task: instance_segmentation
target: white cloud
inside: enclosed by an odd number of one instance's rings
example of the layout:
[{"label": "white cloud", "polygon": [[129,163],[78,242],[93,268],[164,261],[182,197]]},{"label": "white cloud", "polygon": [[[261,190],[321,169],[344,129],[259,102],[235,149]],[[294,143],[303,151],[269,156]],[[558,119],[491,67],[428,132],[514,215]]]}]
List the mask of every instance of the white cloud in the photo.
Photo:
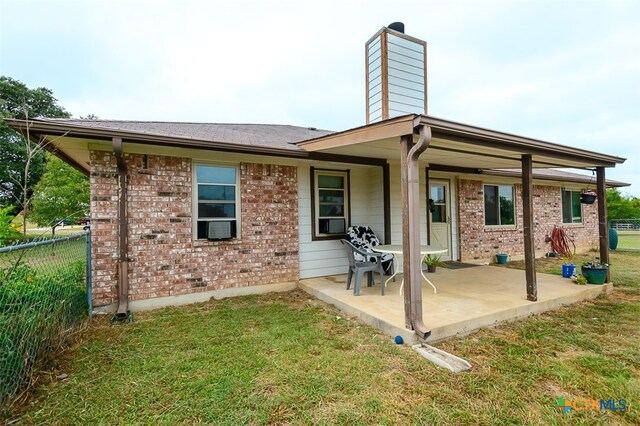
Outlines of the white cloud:
[{"label": "white cloud", "polygon": [[[584,3],[524,1],[325,1],[321,2],[285,1],[132,1],[62,0],[57,1],[5,0],[0,18],[0,71],[29,85],[50,87],[65,107],[77,116],[92,113],[104,118],[190,121],[286,123],[339,130],[364,124],[364,42],[381,27],[397,20],[405,22],[407,33],[426,40],[429,47],[429,112],[435,116],[628,157],[627,164],[610,171],[609,176],[636,184],[630,189],[640,196],[640,183],[637,141],[640,134],[640,29],[637,25],[640,3],[599,1]],[[10,17],[29,16],[29,25]]]}]

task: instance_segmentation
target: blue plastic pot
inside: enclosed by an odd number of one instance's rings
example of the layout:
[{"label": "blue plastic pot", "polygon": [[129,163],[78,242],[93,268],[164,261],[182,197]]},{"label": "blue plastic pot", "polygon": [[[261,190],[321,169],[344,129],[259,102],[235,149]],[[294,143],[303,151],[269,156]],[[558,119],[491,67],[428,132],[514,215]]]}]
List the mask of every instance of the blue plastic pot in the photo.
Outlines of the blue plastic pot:
[{"label": "blue plastic pot", "polygon": [[562,267],[562,276],[565,278],[569,278],[573,276],[577,267],[573,264],[563,264]]},{"label": "blue plastic pot", "polygon": [[498,264],[505,265],[507,262],[508,258],[508,254],[507,254],[500,253],[496,254],[496,259]]}]

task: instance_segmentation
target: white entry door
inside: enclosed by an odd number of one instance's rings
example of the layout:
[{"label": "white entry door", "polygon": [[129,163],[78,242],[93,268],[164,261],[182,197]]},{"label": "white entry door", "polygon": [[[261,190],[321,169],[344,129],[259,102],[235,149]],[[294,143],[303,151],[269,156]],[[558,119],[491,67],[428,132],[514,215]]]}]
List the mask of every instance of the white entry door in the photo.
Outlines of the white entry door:
[{"label": "white entry door", "polygon": [[431,244],[449,249],[449,252],[441,256],[443,260],[451,260],[451,237],[450,190],[448,181],[444,181],[430,180],[429,202],[430,240]]}]

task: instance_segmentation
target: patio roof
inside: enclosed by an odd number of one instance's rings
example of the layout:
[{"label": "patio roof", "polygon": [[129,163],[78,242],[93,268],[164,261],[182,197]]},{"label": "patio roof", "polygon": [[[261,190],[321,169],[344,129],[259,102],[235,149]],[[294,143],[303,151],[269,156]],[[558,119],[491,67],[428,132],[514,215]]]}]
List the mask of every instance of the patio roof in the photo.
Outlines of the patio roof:
[{"label": "patio roof", "polygon": [[310,152],[321,152],[346,155],[361,155],[364,151],[368,157],[397,160],[399,156],[398,141],[403,135],[414,134],[414,129],[421,125],[430,126],[432,134],[432,140],[421,160],[434,164],[479,169],[504,169],[521,167],[521,154],[529,154],[533,155],[533,166],[538,168],[561,167],[580,168],[611,167],[624,162],[624,158],[595,152],[464,124],[425,115],[411,114],[295,143]]}]

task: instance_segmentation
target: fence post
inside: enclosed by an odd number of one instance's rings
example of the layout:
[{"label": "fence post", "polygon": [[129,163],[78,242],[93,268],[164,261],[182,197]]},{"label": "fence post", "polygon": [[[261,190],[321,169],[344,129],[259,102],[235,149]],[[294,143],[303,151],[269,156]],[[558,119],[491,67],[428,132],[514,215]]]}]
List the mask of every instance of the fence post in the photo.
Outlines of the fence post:
[{"label": "fence post", "polygon": [[90,228],[87,228],[86,233],[86,254],[86,279],[87,295],[88,313],[91,318],[92,315],[92,293],[91,260],[91,233]]}]

